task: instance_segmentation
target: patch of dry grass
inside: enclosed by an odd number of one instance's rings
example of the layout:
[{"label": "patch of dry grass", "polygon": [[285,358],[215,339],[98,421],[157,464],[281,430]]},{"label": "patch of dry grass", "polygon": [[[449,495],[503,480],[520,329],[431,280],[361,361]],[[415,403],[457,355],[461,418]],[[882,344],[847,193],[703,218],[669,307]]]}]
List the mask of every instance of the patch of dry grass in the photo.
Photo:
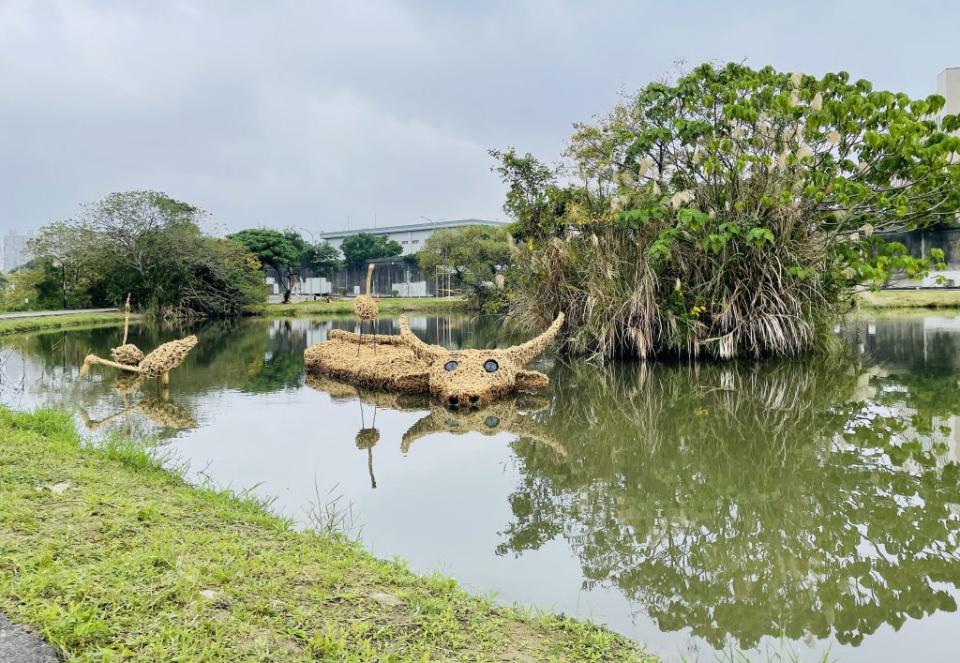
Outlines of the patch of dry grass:
[{"label": "patch of dry grass", "polygon": [[855,298],[859,306],[863,308],[960,308],[960,290],[919,289],[917,290],[897,290],[863,291],[857,294]]}]

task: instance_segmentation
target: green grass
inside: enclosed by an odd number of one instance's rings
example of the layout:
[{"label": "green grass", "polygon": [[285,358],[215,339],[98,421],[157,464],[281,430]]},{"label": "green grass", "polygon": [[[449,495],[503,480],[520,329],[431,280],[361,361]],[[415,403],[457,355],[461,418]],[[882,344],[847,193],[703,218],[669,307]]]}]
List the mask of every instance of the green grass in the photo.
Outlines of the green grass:
[{"label": "green grass", "polygon": [[114,438],[96,449],[81,442],[69,415],[55,411],[19,413],[0,408],[0,611],[42,635],[70,661],[392,661],[654,661],[619,636],[590,624],[502,607],[464,593],[448,577],[417,577],[398,562],[379,561],[342,536],[292,530],[290,522],[269,513],[265,504],[233,493],[188,485],[177,472],[166,470],[147,446]]},{"label": "green grass", "polygon": [[[321,301],[313,301],[288,304],[268,304],[254,309],[252,313],[273,317],[292,317],[306,315],[353,314],[353,299],[334,299],[328,303]],[[469,305],[467,298],[384,298],[380,300],[380,314],[398,314],[404,312],[443,312],[466,311]]]},{"label": "green grass", "polygon": [[896,290],[864,291],[856,294],[855,298],[860,308],[960,308],[960,290],[938,290],[926,289],[924,290]]},{"label": "green grass", "polygon": [[[70,314],[58,316],[34,317],[6,319],[0,319],[0,335],[16,334],[44,330],[63,328],[92,327],[122,324],[123,320],[123,313],[117,312],[115,313],[92,313]],[[132,316],[136,319],[141,316]]]}]

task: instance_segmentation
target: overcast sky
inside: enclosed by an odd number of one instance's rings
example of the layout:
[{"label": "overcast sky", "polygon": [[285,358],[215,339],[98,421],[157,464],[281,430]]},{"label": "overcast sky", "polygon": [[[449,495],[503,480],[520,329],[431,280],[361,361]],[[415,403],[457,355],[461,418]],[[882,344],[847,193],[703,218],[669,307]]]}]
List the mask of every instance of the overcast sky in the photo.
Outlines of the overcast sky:
[{"label": "overcast sky", "polygon": [[564,147],[572,123],[606,111],[622,90],[633,90],[670,72],[675,61],[732,60],[818,74],[843,69],[885,88],[919,96],[935,92],[935,76],[946,66],[960,64],[960,1],[895,2],[860,0],[648,2],[396,1],[82,0],[0,0],[0,230],[26,230],[75,213],[79,204],[122,189],[157,189],[206,209],[229,231],[257,225],[328,230],[378,225],[463,217],[502,218],[503,187],[491,171],[487,149],[514,146],[552,162]]}]

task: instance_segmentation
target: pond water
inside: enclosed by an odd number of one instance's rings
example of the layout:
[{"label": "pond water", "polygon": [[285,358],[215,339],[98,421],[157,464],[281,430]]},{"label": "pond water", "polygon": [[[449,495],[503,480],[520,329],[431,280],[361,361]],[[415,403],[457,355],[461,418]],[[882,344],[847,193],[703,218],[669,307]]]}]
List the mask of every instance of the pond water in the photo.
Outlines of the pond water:
[{"label": "pond water", "polygon": [[[0,399],[13,407],[70,407],[94,436],[110,431],[156,435],[178,461],[189,463],[189,477],[276,498],[272,508],[307,525],[312,512],[333,513],[378,556],[407,559],[415,571],[449,574],[473,592],[599,621],[637,640],[668,660],[831,660],[850,661],[957,660],[957,601],[960,591],[960,317],[931,316],[850,320],[836,331],[849,350],[829,359],[717,365],[623,363],[606,367],[542,358],[535,367],[551,375],[550,390],[469,415],[433,408],[423,400],[371,393],[304,376],[302,351],[334,327],[353,329],[350,319],[247,320],[198,326],[199,344],[164,392],[156,381],[138,386],[100,366],[84,379],[77,370],[88,351],[104,355],[120,341],[117,329],[54,332],[4,339],[1,352]],[[511,342],[494,320],[412,316],[410,325],[424,340],[452,347],[493,347]],[[186,331],[134,328],[131,341],[147,349]],[[396,321],[382,320],[377,332],[396,333]]]}]

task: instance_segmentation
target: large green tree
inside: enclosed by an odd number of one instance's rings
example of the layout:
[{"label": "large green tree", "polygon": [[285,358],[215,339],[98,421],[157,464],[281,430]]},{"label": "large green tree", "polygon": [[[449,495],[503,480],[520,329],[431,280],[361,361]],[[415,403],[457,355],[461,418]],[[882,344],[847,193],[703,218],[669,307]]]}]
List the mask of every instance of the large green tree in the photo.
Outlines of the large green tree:
[{"label": "large green tree", "polygon": [[396,256],[402,254],[402,246],[397,242],[383,235],[367,233],[359,233],[346,237],[339,248],[343,253],[346,266],[354,269],[361,268],[367,261],[376,259]]},{"label": "large green tree", "polygon": [[245,229],[228,237],[241,244],[257,258],[263,265],[272,269],[282,290],[285,303],[289,301],[296,279],[302,277],[308,273],[316,275],[329,277],[341,267],[339,250],[324,241],[313,243],[306,241],[298,231],[289,228],[283,231],[267,228]]},{"label": "large green tree", "polygon": [[235,315],[263,298],[262,273],[257,260],[238,244],[203,233],[201,226],[206,216],[202,210],[156,191],[131,191],[111,194],[96,202],[84,205],[77,217],[43,227],[29,247],[35,257],[30,266],[42,270],[42,279],[32,286],[49,307],[51,297],[42,294],[52,289],[60,300],[51,305],[60,306],[66,297],[67,305],[115,305],[129,292],[138,305],[163,315],[197,314],[218,316]]},{"label": "large green tree", "polygon": [[456,275],[457,280],[466,287],[481,309],[488,304],[497,291],[496,278],[510,263],[511,249],[509,233],[502,227],[478,225],[452,229],[440,229],[431,234],[417,255],[420,268],[431,274],[438,268],[449,270]]},{"label": "large green tree", "polygon": [[702,65],[673,83],[649,84],[597,123],[577,125],[563,169],[566,195],[547,194],[553,182],[532,164],[516,164],[516,154],[503,153],[501,171],[510,187],[507,209],[513,210],[522,237],[516,313],[541,322],[562,309],[567,313],[567,349],[602,355],[707,354],[718,357],[800,353],[815,346],[825,325],[854,285],[883,283],[896,270],[915,276],[931,266],[928,261],[911,259],[901,244],[886,244],[875,235],[879,230],[919,227],[955,218],[960,207],[960,138],[949,133],[960,127],[958,116],[937,117],[945,101],[936,95],[923,99],[873,89],[869,81],[853,81],[843,72],[818,77],[733,65]]},{"label": "large green tree", "polygon": [[60,221],[43,226],[27,243],[27,252],[36,259],[48,262],[52,268],[58,272],[61,300],[60,305],[65,308],[87,304],[83,299],[83,295],[89,273],[96,260],[97,247],[93,230],[84,224],[66,221]]},{"label": "large green tree", "polygon": [[312,244],[308,244],[305,249],[302,256],[302,262],[303,266],[317,276],[323,276],[329,278],[334,273],[341,268],[342,263],[339,251],[327,242],[323,241]]},{"label": "large green tree", "polygon": [[272,269],[283,292],[283,303],[289,303],[295,277],[299,271],[305,245],[298,234],[291,232],[283,232],[269,228],[263,227],[243,230],[235,234],[229,235],[228,238],[242,245],[259,260],[262,265]]}]

